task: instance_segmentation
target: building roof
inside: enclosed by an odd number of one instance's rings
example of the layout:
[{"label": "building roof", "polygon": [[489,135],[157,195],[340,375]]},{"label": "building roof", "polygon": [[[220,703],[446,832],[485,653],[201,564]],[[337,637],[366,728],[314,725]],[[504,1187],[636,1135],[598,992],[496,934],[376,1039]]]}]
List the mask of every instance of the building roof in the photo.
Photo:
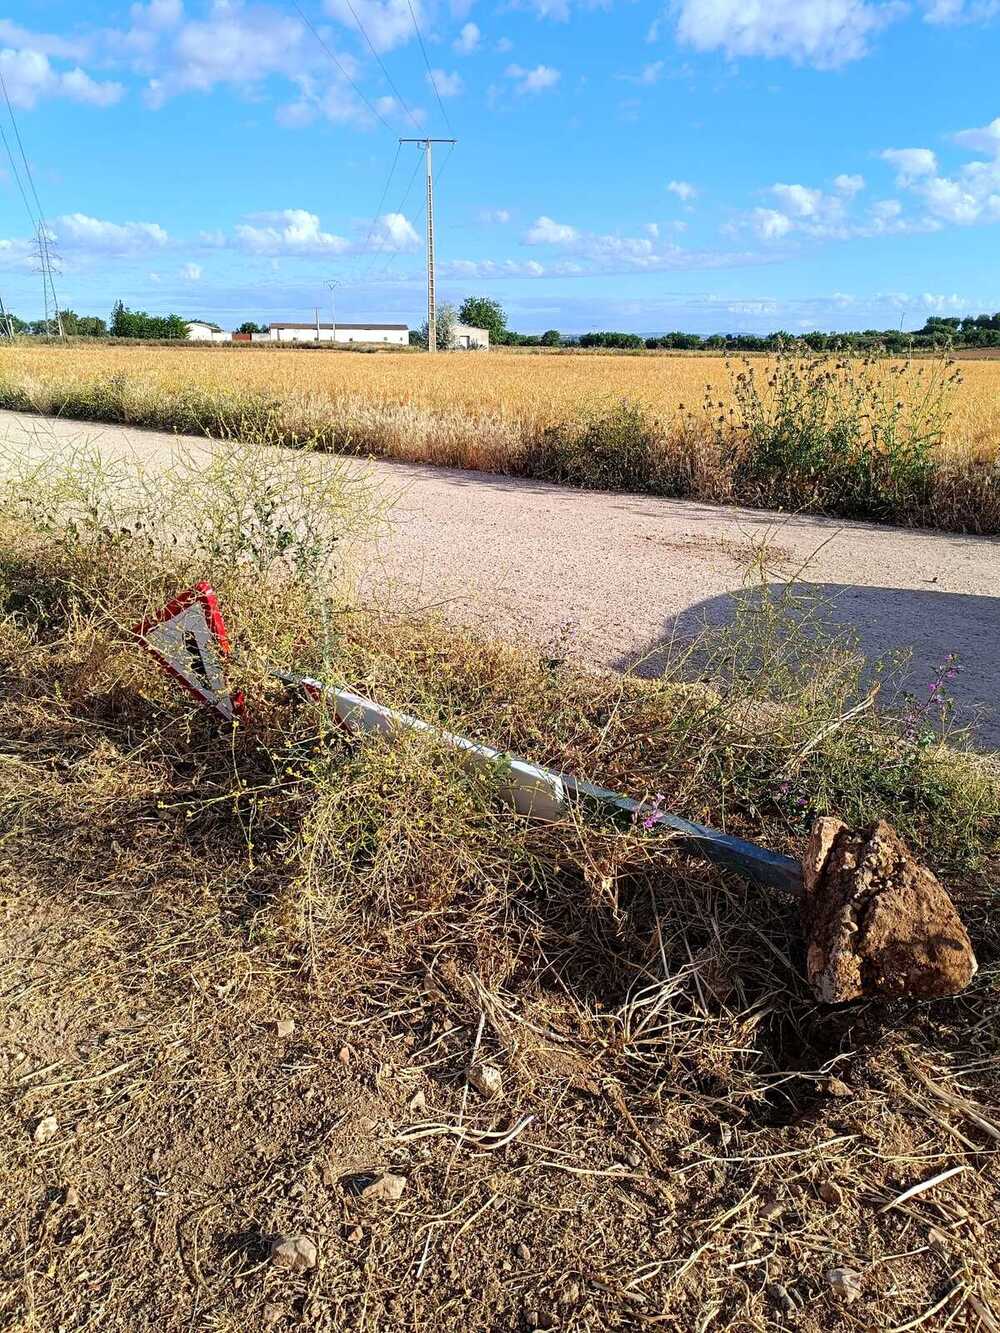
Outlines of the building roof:
[{"label": "building roof", "polygon": [[190,319],[185,321],[187,326],[198,325],[206,327],[215,332],[223,332],[220,326],[205,319]]},{"label": "building roof", "polygon": [[[408,331],[408,325],[402,324],[369,323],[363,324],[342,322],[338,321],[335,325],[328,323],[320,323],[319,328],[323,330],[341,329],[352,330]],[[283,322],[272,323],[268,326],[272,329],[290,329],[315,330],[317,326],[315,321],[306,323]]]}]

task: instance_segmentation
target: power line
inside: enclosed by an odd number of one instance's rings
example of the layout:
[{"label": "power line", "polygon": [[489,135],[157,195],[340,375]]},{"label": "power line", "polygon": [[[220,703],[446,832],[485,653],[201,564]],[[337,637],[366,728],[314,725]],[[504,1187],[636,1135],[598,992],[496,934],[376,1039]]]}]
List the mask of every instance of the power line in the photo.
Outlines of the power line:
[{"label": "power line", "polygon": [[[402,216],[405,205],[415,182],[421,166],[421,161],[418,156],[415,165],[414,170],[410,178],[396,213]],[[378,277],[384,276],[399,253],[398,249],[392,251],[388,260],[383,269],[379,271]],[[364,276],[365,280],[370,275],[371,264]]]},{"label": "power line", "polygon": [[[402,145],[397,142],[397,147],[387,179],[373,217],[363,247],[362,254],[367,255],[369,246],[373,236],[393,179],[402,149]],[[373,257],[369,262],[368,270],[374,261]]]},{"label": "power line", "polygon": [[349,73],[334,52],[323,39],[318,31],[303,11],[296,0],[291,0],[292,6],[325,53],[336,66],[342,75],[372,114],[390,133],[394,133],[392,127],[369,100]]},{"label": "power line", "polygon": [[454,131],[440,95],[437,84],[432,71],[412,0],[407,0],[407,2],[430,82],[446,125],[450,134],[454,134]]},{"label": "power line", "polygon": [[420,126],[418,121],[395,84],[379,53],[375,47],[353,5],[351,0],[346,0],[347,5],[361,33],[384,75],[397,100],[412,124],[419,133]]}]

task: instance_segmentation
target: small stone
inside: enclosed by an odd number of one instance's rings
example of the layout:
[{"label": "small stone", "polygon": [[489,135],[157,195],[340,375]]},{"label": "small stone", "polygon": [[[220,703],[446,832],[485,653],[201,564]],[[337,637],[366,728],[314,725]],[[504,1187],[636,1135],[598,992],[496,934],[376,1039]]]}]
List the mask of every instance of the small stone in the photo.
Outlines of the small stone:
[{"label": "small stone", "polygon": [[834,1076],[829,1076],[823,1081],[821,1086],[827,1095],[840,1099],[845,1099],[853,1096],[853,1091],[849,1085],[841,1079]]},{"label": "small stone", "polygon": [[628,1148],[622,1155],[623,1160],[626,1165],[632,1169],[637,1169],[641,1166],[643,1161],[642,1156],[635,1148]]},{"label": "small stone", "polygon": [[400,1199],[407,1185],[407,1177],[388,1173],[384,1173],[367,1185],[361,1191],[361,1197],[367,1200],[393,1202]]},{"label": "small stone", "polygon": [[345,1045],[338,1050],[337,1059],[342,1066],[347,1066],[352,1062],[353,1056],[352,1047]]},{"label": "small stone", "polygon": [[530,1262],[532,1256],[530,1247],[526,1243],[522,1241],[515,1246],[515,1255],[521,1262],[526,1263]]},{"label": "small stone", "polygon": [[66,1190],[64,1196],[64,1206],[71,1208],[79,1208],[80,1204],[80,1196],[76,1187],[70,1184]]},{"label": "small stone", "polygon": [[418,1114],[423,1114],[426,1110],[427,1105],[425,1092],[421,1089],[414,1094],[409,1103],[409,1109],[411,1113]]},{"label": "small stone", "polygon": [[494,1097],[502,1091],[503,1081],[501,1071],[494,1065],[478,1065],[471,1068],[468,1073],[468,1079],[470,1083],[480,1095],[486,1098]]},{"label": "small stone", "polygon": [[861,1277],[856,1271],[849,1268],[833,1268],[826,1273],[826,1279],[836,1295],[846,1303],[851,1303],[861,1295]]},{"label": "small stone", "polygon": [[278,1038],[286,1039],[292,1036],[295,1030],[295,1023],[293,1019],[278,1019],[275,1024],[275,1033]]},{"label": "small stone", "polygon": [[796,1313],[796,1305],[788,1291],[781,1283],[773,1283],[768,1290],[772,1300],[781,1310],[787,1314],[792,1314]]},{"label": "small stone", "polygon": [[821,1198],[829,1204],[839,1206],[843,1201],[841,1192],[837,1186],[833,1181],[823,1180],[818,1187],[818,1192]]},{"label": "small stone", "polygon": [[573,1306],[577,1304],[580,1298],[580,1286],[574,1281],[569,1284],[565,1290],[562,1297],[562,1302],[568,1306]]},{"label": "small stone", "polygon": [[315,1267],[317,1262],[317,1249],[313,1241],[305,1235],[279,1236],[272,1237],[270,1244],[270,1259],[275,1266],[294,1272],[303,1272]]},{"label": "small stone", "polygon": [[772,1221],[781,1215],[784,1210],[784,1205],[772,1194],[765,1192],[761,1197],[758,1212],[761,1220]]},{"label": "small stone", "polygon": [[364,1230],[359,1226],[353,1226],[347,1233],[346,1240],[352,1244],[360,1244],[364,1238]]},{"label": "small stone", "polygon": [[34,1141],[38,1144],[45,1144],[52,1140],[58,1131],[58,1121],[54,1115],[48,1115],[39,1121],[34,1130],[33,1135]]}]

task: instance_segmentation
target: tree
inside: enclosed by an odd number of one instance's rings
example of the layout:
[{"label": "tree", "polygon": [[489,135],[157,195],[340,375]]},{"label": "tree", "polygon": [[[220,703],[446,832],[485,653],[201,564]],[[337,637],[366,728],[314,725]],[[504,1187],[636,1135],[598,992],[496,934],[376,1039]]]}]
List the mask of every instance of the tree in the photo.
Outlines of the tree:
[{"label": "tree", "polygon": [[[459,321],[454,306],[450,304],[445,304],[438,307],[436,311],[436,341],[438,350],[450,350],[455,346],[456,336],[456,325]],[[428,343],[428,326],[425,320],[421,333],[422,344],[426,347]]]},{"label": "tree", "polygon": [[61,317],[64,333],[68,336],[91,337],[106,337],[108,331],[104,320],[95,316],[79,316],[72,309],[61,311]]},{"label": "tree", "polygon": [[553,328],[544,332],[541,336],[539,341],[542,346],[556,347],[561,345],[561,337],[558,331]]},{"label": "tree", "polygon": [[258,324],[251,321],[247,321],[240,325],[236,332],[243,334],[262,334],[268,331],[267,326]]},{"label": "tree", "polygon": [[120,301],[115,304],[112,314],[111,334],[115,337],[154,340],[187,339],[187,321],[175,314],[164,316],[153,316],[144,311],[132,311]]},{"label": "tree", "polygon": [[509,341],[506,315],[500,303],[487,297],[469,297],[462,304],[458,313],[458,322],[487,330],[491,343],[501,345]]}]

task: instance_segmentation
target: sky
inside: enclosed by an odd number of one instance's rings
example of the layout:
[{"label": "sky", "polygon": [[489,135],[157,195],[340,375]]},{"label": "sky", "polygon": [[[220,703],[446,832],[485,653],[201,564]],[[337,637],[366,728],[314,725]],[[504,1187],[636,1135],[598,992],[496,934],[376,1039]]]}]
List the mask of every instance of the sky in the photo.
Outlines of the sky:
[{"label": "sky", "polygon": [[0,101],[0,296],[23,319],[42,315],[42,287],[31,237],[42,216],[56,261],[60,304],[106,317],[117,298],[133,308],[210,319],[229,329],[245,321],[310,320],[421,322],[425,308],[423,150],[397,139],[430,135],[459,141],[434,147],[439,302],[484,294],[500,301],[517,330],[746,331],[919,327],[927,317],[1000,310],[1000,0],[392,0],[10,0],[0,21],[0,64],[13,117]]}]

